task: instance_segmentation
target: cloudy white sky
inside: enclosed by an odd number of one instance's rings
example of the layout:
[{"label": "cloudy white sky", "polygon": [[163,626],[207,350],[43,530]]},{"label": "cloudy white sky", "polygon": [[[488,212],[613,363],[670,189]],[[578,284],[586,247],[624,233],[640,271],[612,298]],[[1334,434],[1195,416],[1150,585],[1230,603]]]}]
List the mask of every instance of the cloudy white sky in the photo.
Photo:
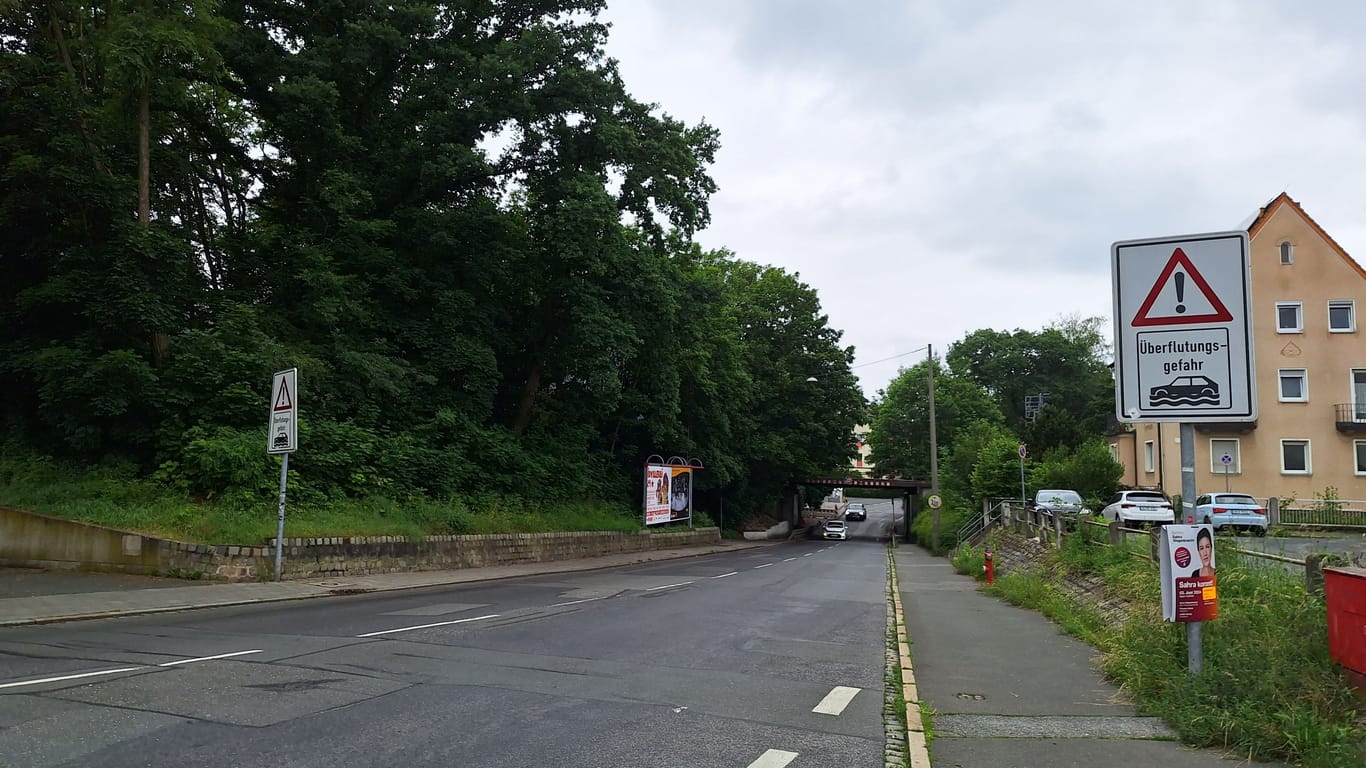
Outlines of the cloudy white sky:
[{"label": "cloudy white sky", "polygon": [[1294,4],[1276,0],[999,0],[608,0],[609,54],[616,59],[632,94],[691,124],[703,120],[720,129],[722,146],[712,172],[721,190],[711,199],[712,225],[698,237],[705,248],[729,248],[746,260],[782,267],[817,289],[831,322],[857,350],[856,371],[870,396],[922,354],[876,362],[932,343],[938,353],[977,328],[1038,330],[1064,314],[1109,315],[1112,301],[1108,246],[1116,240],[1238,228],[1275,195],[1286,190],[1357,259],[1366,256],[1366,51],[1366,3],[1344,0]]}]

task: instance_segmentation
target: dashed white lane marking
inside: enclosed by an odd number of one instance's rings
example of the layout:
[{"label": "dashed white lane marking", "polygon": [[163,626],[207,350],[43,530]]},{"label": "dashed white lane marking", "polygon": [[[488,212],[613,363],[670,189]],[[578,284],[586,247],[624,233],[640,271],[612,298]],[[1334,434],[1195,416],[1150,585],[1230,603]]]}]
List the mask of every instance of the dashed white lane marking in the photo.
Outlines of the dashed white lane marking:
[{"label": "dashed white lane marking", "polygon": [[724,578],[738,574],[738,571],[734,571],[727,573],[711,577],[711,578],[716,579]]},{"label": "dashed white lane marking", "polygon": [[10,688],[59,682],[70,680],[129,672],[145,669],[145,667],[137,666],[132,667],[103,670],[32,680],[0,684],[0,689]]},{"label": "dashed white lane marking", "polygon": [[811,712],[830,715],[840,715],[853,699],[862,689],[854,687],[835,686]]},{"label": "dashed white lane marking", "polygon": [[428,624],[392,629],[357,635],[360,638],[366,638],[417,630],[458,624],[495,618],[499,617],[498,613],[482,616]]},{"label": "dashed white lane marking", "polygon": [[799,753],[773,749],[769,749],[755,761],[750,764],[747,768],[782,768],[790,763],[797,757]]},{"label": "dashed white lane marking", "polygon": [[[808,557],[815,553],[806,553],[802,555],[804,557]],[[825,550],[820,550],[823,551]]]},{"label": "dashed white lane marking", "polygon": [[758,565],[754,567],[755,569],[769,567],[775,564],[773,563],[767,563],[759,565]]},{"label": "dashed white lane marking", "polygon": [[794,557],[788,557],[790,558],[785,558],[783,562],[789,562],[794,560],[798,558]]},{"label": "dashed white lane marking", "polygon": [[564,602],[551,605],[550,607],[561,607],[579,604],[594,601],[605,599],[604,597],[593,597],[595,598],[590,598]]},{"label": "dashed white lane marking", "polygon": [[186,659],[169,662],[158,665],[160,667],[169,667],[199,662],[228,658],[260,653],[264,651],[259,650],[250,650],[221,654],[210,656]]},{"label": "dashed white lane marking", "polygon": [[686,582],[664,585],[646,589],[645,591],[655,591],[688,585],[694,583],[691,581],[686,581]]}]

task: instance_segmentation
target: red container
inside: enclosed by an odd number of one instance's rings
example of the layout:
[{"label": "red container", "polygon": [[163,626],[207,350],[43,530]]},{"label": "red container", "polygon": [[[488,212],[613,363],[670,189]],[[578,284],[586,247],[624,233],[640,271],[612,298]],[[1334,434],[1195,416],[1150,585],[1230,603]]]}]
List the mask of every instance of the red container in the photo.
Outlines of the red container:
[{"label": "red container", "polygon": [[1324,568],[1328,635],[1330,656],[1341,665],[1358,676],[1366,675],[1366,568]]}]

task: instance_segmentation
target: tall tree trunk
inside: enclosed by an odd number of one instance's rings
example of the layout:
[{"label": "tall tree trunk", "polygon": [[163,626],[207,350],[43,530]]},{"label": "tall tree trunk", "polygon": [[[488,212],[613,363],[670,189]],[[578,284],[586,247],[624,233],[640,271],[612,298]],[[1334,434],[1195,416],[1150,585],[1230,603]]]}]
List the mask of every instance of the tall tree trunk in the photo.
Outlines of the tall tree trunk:
[{"label": "tall tree trunk", "polygon": [[138,125],[138,222],[145,227],[150,223],[150,87],[150,79],[143,86],[139,102]]}]

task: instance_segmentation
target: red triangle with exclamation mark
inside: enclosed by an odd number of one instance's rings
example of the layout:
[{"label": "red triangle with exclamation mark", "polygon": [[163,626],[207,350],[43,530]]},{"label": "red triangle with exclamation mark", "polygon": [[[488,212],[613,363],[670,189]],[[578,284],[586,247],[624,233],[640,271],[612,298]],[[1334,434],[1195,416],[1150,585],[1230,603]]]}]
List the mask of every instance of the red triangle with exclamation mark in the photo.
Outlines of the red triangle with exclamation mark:
[{"label": "red triangle with exclamation mark", "polygon": [[[1232,315],[1181,248],[1176,248],[1130,324],[1135,327],[1195,324],[1233,321]],[[1187,315],[1176,312],[1166,315],[1153,315],[1153,307],[1169,280],[1172,280],[1178,266],[1187,274],[1210,306],[1212,311],[1199,315]]]}]

